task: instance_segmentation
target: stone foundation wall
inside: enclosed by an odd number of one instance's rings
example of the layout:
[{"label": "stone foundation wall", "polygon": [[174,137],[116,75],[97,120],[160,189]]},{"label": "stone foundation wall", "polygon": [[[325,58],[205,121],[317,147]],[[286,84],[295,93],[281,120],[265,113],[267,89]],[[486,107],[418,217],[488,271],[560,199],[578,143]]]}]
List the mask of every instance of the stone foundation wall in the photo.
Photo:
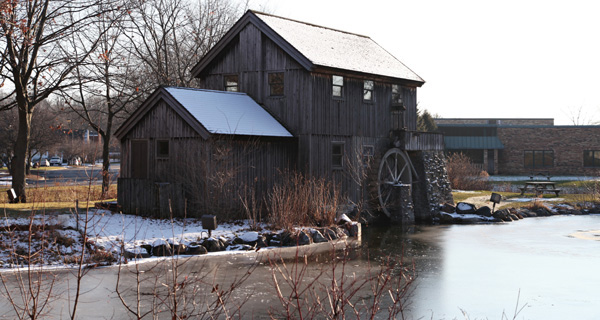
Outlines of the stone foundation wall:
[{"label": "stone foundation wall", "polygon": [[[600,150],[600,126],[554,126],[552,127],[537,127],[533,128],[513,127],[498,127],[498,136],[504,145],[504,150],[500,151],[499,168],[499,174],[528,174],[532,172],[541,171],[547,172],[551,175],[597,175],[600,168],[586,168],[583,164],[583,150]],[[525,150],[552,150],[554,154],[553,166],[540,168],[526,168],[524,164],[524,154]]]},{"label": "stone foundation wall", "polygon": [[439,213],[439,204],[444,203],[453,203],[450,183],[447,175],[446,164],[446,158],[443,152],[437,151],[424,151],[411,154],[411,159],[419,176],[418,181],[414,186],[413,191],[413,197],[415,217],[416,221],[423,222],[431,222],[434,216]]}]

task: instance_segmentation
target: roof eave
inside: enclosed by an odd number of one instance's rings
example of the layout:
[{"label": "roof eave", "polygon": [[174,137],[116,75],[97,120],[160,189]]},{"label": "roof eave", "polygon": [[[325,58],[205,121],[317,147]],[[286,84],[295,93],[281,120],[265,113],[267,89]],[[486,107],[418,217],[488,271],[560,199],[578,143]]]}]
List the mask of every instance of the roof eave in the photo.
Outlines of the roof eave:
[{"label": "roof eave", "polygon": [[340,73],[350,74],[371,79],[375,77],[382,79],[386,79],[386,81],[391,82],[396,82],[410,86],[420,87],[427,82],[423,80],[419,81],[415,80],[389,76],[378,74],[367,73],[359,71],[338,68],[321,65],[315,65],[313,72],[336,74],[341,75]]}]

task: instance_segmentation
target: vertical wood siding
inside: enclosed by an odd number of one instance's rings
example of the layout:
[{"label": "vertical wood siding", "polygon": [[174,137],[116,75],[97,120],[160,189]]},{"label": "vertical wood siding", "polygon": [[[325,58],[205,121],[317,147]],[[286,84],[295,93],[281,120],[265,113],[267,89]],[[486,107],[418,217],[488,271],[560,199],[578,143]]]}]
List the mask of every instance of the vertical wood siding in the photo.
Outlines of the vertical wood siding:
[{"label": "vertical wood siding", "polygon": [[[254,26],[249,23],[239,34],[230,47],[222,52],[220,57],[203,71],[201,82],[205,89],[224,90],[223,75],[238,74],[240,80],[239,89],[251,96],[298,138],[297,152],[297,162],[300,170],[311,175],[330,178],[341,184],[344,190],[354,199],[361,194],[360,187],[354,182],[347,166],[342,170],[332,169],[332,141],[344,142],[346,155],[350,157],[361,151],[364,144],[375,145],[375,162],[390,148],[390,131],[400,129],[401,123],[410,131],[416,130],[417,117],[416,108],[416,88],[385,77],[363,75],[346,71],[333,72],[332,70],[320,69],[311,72],[306,70]],[[269,72],[284,72],[284,97],[269,97],[268,74]],[[392,116],[391,108],[392,84],[401,84],[403,101],[406,111]],[[342,99],[334,99],[332,95],[332,74],[344,76],[344,92]],[[374,80],[373,102],[363,102],[363,90],[364,80]],[[417,150],[430,142],[437,143],[437,138],[414,138],[409,147]]]}]

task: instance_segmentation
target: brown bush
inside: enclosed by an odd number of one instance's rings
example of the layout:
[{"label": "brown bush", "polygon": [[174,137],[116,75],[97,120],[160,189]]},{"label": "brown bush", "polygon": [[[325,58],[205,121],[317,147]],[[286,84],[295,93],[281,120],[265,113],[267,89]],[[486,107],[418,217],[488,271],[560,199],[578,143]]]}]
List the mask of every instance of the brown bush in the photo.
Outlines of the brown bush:
[{"label": "brown bush", "polygon": [[487,172],[479,169],[467,156],[462,153],[456,153],[448,156],[447,161],[447,171],[450,182],[453,189],[468,190],[486,190],[489,188],[488,179],[489,176]]},{"label": "brown bush", "polygon": [[337,215],[337,210],[341,200],[339,187],[328,180],[323,178],[305,177],[298,173],[290,173],[288,178],[282,180],[285,182],[275,184],[268,196],[267,204],[270,223],[277,228],[291,229],[295,226],[328,226],[335,223]]}]

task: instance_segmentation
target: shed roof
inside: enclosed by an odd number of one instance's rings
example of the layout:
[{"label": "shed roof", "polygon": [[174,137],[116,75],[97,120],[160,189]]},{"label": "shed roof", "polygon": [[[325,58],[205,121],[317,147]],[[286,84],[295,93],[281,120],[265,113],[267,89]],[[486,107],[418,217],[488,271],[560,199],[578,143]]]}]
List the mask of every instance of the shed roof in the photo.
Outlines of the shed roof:
[{"label": "shed roof", "polygon": [[281,137],[292,137],[293,135],[280,123],[271,115],[250,97],[244,93],[240,93],[199,89],[178,87],[166,87],[165,90],[197,119],[210,133],[217,134],[224,134]]},{"label": "shed roof", "polygon": [[445,146],[447,150],[455,150],[478,149],[504,149],[504,146],[500,140],[497,136],[445,136],[444,138]]},{"label": "shed roof", "polygon": [[266,24],[307,58],[315,65],[386,76],[424,82],[422,78],[384,49],[369,37],[315,25],[259,12],[253,12]]},{"label": "shed roof", "polygon": [[197,132],[205,139],[211,134],[221,134],[255,136],[276,137],[294,137],[289,131],[270,114],[245,93],[239,93],[179,87],[160,87],[152,94],[142,104],[114,133],[117,138],[122,139],[155,105],[158,100],[164,100]]}]

